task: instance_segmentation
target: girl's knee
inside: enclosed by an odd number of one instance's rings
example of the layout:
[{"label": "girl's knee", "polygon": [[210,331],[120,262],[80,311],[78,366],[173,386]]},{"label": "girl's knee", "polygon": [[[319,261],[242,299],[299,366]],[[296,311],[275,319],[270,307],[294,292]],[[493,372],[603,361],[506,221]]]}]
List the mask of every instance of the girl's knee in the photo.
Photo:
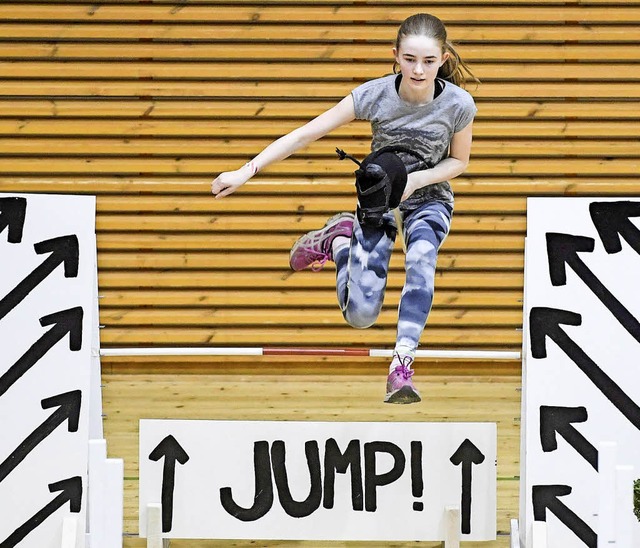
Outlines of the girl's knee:
[{"label": "girl's knee", "polygon": [[348,324],[354,328],[363,329],[367,328],[373,325],[377,319],[380,309],[357,307],[349,307],[343,310],[343,315]]}]

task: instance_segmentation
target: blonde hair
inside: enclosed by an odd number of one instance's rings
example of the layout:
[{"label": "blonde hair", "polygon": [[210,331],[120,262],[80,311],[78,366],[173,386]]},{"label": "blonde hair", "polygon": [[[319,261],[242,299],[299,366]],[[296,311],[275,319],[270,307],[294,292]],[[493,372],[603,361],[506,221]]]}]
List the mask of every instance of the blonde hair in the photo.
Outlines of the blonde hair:
[{"label": "blonde hair", "polygon": [[[424,36],[432,38],[440,45],[443,54],[449,52],[449,57],[438,71],[438,77],[459,86],[464,87],[467,81],[480,82],[457,52],[452,43],[448,40],[446,27],[440,19],[430,14],[418,13],[406,18],[399,27],[395,44],[396,50],[400,49],[401,42],[408,36]],[[397,73],[397,63],[394,63],[393,72]]]}]

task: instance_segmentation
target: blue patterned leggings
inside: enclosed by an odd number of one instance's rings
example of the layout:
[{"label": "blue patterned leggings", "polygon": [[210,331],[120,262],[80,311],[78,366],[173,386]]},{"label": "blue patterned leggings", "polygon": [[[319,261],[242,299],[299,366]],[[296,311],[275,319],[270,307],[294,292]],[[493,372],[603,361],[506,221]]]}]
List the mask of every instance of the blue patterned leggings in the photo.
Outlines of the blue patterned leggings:
[{"label": "blue patterned leggings", "polygon": [[[438,201],[429,201],[410,211],[402,211],[406,249],[405,265],[406,279],[399,305],[396,348],[401,347],[413,352],[417,347],[432,305],[437,254],[440,247],[449,231],[452,211],[450,207]],[[337,269],[337,293],[340,306],[347,323],[357,328],[366,328],[373,324],[381,311],[386,287],[389,263],[397,232],[397,227],[393,213],[389,212],[385,216],[382,228],[362,226],[356,221],[350,245],[338,249],[334,258]]]}]

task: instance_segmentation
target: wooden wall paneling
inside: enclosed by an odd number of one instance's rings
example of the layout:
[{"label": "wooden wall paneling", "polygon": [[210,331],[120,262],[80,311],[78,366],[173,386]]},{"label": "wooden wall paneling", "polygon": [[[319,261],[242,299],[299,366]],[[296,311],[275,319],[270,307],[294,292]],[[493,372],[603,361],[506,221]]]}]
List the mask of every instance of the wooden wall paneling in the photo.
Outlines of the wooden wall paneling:
[{"label": "wooden wall paneling", "polygon": [[[457,204],[453,225],[439,257],[433,312],[424,337],[424,347],[519,350],[523,279],[526,196],[637,196],[640,189],[638,135],[640,87],[640,1],[579,0],[516,0],[499,5],[489,0],[439,0],[410,4],[396,0],[349,1],[239,0],[233,2],[105,0],[101,2],[46,0],[4,2],[0,13],[0,191],[96,194],[102,346],[261,345],[393,346],[396,310],[403,281],[403,258],[399,246],[392,260],[386,301],[378,326],[364,331],[348,328],[335,305],[334,268],[317,274],[289,272],[288,251],[295,239],[336,211],[354,209],[353,166],[336,161],[336,145],[362,158],[368,152],[370,131],[366,122],[352,122],[287,160],[262,172],[232,197],[214,201],[208,187],[217,172],[241,165],[274,139],[328,108],[361,82],[391,71],[391,48],[398,22],[415,11],[430,11],[446,21],[450,36],[483,83],[469,86],[479,109],[474,128],[474,145],[469,172],[453,181]],[[158,415],[219,416],[231,408],[229,418],[300,417],[293,407],[307,406],[309,418],[327,416],[313,410],[323,396],[285,405],[268,380],[253,378],[275,403],[268,412],[239,399],[218,407],[194,372],[210,373],[205,382],[221,393],[235,394],[239,387],[220,378],[225,359],[105,359],[107,429],[115,447],[135,460],[133,421],[151,401]],[[447,393],[449,382],[433,381],[440,407],[426,407],[417,413],[431,420],[484,417],[473,410],[455,415],[450,402],[504,397],[493,376],[509,371],[507,414],[517,414],[517,364],[435,362],[423,365],[430,372],[482,373],[480,377]],[[500,423],[501,470],[499,528],[505,529],[516,505],[517,469],[517,418],[509,416]],[[337,361],[300,362],[293,359],[262,363],[266,376],[294,373],[293,382],[326,382],[312,377],[341,371]],[[373,400],[368,362],[343,366],[367,377],[349,387],[362,397],[363,405],[344,406],[348,415],[365,420],[383,416]],[[127,529],[135,532],[135,461],[128,470]],[[237,359],[238,371],[251,376],[254,361]],[[171,371],[195,374],[166,380],[157,375]],[[171,390],[185,406],[163,404]],[[127,408],[121,398],[139,402]]]}]

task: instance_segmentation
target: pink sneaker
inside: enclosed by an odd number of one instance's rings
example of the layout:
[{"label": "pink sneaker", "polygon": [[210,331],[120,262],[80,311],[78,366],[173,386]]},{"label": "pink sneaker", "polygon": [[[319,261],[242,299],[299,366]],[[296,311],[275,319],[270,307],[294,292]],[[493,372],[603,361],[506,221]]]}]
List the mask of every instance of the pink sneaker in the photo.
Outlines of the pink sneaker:
[{"label": "pink sneaker", "polygon": [[299,238],[293,246],[290,253],[290,267],[295,271],[299,271],[309,267],[314,271],[318,271],[322,269],[327,260],[333,260],[332,253],[332,243],[335,238],[339,236],[350,238],[352,234],[355,217],[350,213],[339,213],[328,220],[322,229],[311,231]]},{"label": "pink sneaker", "polygon": [[409,368],[413,360],[410,356],[399,356],[396,354],[393,359],[400,362],[389,375],[387,379],[386,394],[384,401],[386,403],[407,404],[421,401],[421,397],[418,391],[413,384],[411,378],[415,372]]}]

